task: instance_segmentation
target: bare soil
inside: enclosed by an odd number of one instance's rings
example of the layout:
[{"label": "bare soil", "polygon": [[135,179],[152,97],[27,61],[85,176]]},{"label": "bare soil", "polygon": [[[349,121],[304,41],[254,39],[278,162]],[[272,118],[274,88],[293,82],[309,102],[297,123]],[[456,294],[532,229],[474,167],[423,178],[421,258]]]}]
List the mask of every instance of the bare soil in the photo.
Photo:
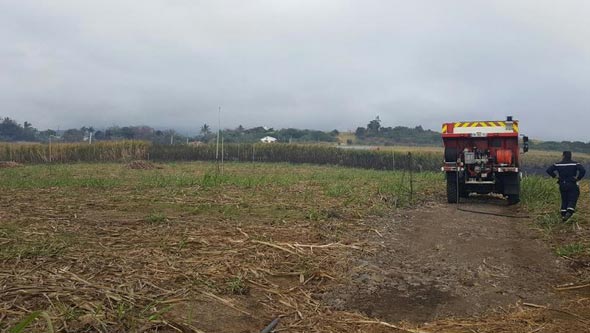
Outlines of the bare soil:
[{"label": "bare soil", "polygon": [[[553,291],[554,286],[574,278],[563,261],[552,253],[538,231],[531,229],[526,220],[456,210],[458,206],[439,203],[430,203],[419,209],[409,210],[383,221],[383,230],[373,236],[381,239],[382,249],[373,256],[358,259],[357,271],[353,273],[353,284],[340,286],[325,294],[324,300],[336,308],[349,310],[354,309],[372,317],[391,322],[406,321],[425,322],[451,316],[469,316],[480,315],[508,305],[524,302],[559,307],[562,298]],[[522,215],[515,206],[507,206],[505,201],[492,198],[481,199],[475,198],[460,206],[470,210],[503,215]]]}]

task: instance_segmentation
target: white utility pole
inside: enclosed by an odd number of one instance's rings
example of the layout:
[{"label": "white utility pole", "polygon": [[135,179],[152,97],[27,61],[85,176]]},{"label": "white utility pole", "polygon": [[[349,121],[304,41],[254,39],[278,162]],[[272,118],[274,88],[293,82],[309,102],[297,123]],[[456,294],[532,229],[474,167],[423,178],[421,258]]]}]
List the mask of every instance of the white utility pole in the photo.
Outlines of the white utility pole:
[{"label": "white utility pole", "polygon": [[221,107],[219,107],[218,110],[218,128],[216,142],[216,162],[219,158],[219,146],[221,127]]}]

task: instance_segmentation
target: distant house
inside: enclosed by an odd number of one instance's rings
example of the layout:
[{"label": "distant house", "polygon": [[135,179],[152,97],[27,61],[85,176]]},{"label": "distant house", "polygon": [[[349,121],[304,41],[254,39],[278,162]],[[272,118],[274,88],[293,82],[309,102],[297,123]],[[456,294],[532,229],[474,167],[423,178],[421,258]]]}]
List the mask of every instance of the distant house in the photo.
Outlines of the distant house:
[{"label": "distant house", "polygon": [[261,142],[266,143],[273,143],[277,141],[277,139],[273,137],[269,136],[267,136],[265,137],[260,139]]}]

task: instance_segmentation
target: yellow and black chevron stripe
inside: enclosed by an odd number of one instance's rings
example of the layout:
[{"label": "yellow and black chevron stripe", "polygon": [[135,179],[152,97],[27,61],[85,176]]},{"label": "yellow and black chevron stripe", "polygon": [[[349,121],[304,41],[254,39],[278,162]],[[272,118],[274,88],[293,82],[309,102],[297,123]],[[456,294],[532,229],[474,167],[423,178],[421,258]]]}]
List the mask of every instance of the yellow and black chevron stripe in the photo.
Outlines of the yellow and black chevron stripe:
[{"label": "yellow and black chevron stripe", "polygon": [[[455,128],[490,127],[506,127],[506,121],[480,121],[478,122],[457,122],[453,124],[454,129]],[[519,130],[517,122],[513,122],[512,127],[514,132],[518,133]],[[443,123],[442,128],[442,132],[443,134],[448,132],[448,125]]]},{"label": "yellow and black chevron stripe", "polygon": [[467,127],[504,127],[506,126],[506,122],[502,121],[482,121],[480,122],[460,122],[454,123],[454,127],[458,127],[456,128],[462,127],[466,128]]}]

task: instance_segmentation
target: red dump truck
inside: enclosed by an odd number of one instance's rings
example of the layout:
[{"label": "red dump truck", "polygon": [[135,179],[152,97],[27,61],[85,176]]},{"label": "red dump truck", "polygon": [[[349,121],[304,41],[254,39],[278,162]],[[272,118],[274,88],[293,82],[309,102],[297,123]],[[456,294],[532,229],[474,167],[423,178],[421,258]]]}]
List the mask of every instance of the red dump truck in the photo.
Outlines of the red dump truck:
[{"label": "red dump truck", "polygon": [[[442,124],[442,138],[444,145],[444,163],[442,170],[446,173],[447,189],[447,199],[449,203],[457,203],[460,197],[466,197],[471,193],[485,194],[494,193],[500,194],[506,197],[509,204],[517,204],[520,200],[520,154],[518,121],[509,116],[506,120],[498,121],[477,121],[446,123]],[[528,138],[523,136],[523,153],[528,151]]]}]

